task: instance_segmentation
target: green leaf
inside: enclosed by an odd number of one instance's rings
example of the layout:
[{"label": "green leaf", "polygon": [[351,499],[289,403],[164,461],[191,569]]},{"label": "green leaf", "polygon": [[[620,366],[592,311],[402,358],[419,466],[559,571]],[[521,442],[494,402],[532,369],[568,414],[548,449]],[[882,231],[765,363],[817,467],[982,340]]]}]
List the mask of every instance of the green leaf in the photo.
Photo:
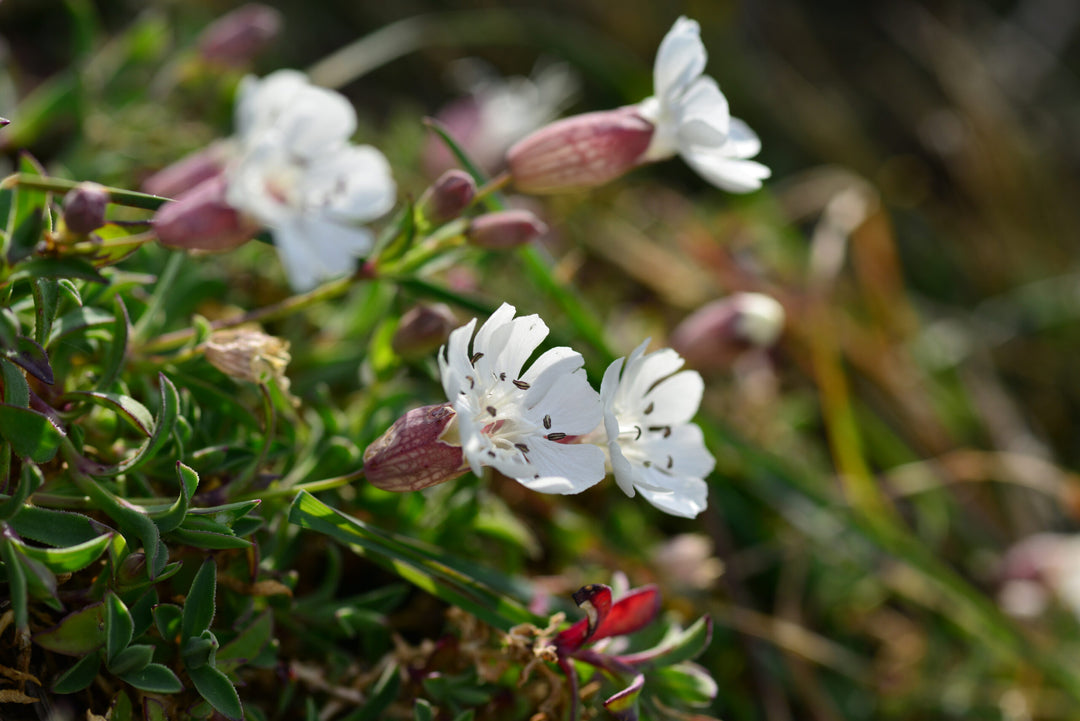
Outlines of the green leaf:
[{"label": "green leaf", "polygon": [[53,692],[57,694],[71,694],[85,689],[92,683],[100,671],[101,661],[100,654],[95,652],[87,655],[55,680],[52,687]]},{"label": "green leaf", "polygon": [[[27,509],[24,505],[27,498],[43,484],[44,478],[37,466],[31,463],[24,463],[15,492],[11,497],[0,503],[0,521],[8,521]],[[31,535],[23,534],[15,527],[15,532],[35,540],[40,540]]]},{"label": "green leaf", "polygon": [[[55,279],[37,277],[32,274],[26,277],[32,278],[31,285],[35,308],[35,321],[34,336],[38,344],[44,344],[48,338],[58,310],[59,286]],[[17,266],[12,276],[13,280],[18,278],[27,266],[32,266],[36,263],[48,262],[56,259],[37,259]]]},{"label": "green leaf", "polygon": [[416,699],[414,702],[413,713],[414,711],[414,721],[432,721],[434,717],[434,712],[430,702],[424,699]]},{"label": "green leaf", "polygon": [[[58,288],[57,279],[72,278],[104,284],[108,281],[100,274],[91,262],[82,258],[71,256],[63,257],[38,257],[27,260],[18,264],[11,275],[11,280],[32,279],[35,285],[35,296],[37,295],[36,286],[40,283],[48,283],[52,285],[51,293],[53,306],[50,311],[55,312],[55,301]],[[44,335],[38,334],[39,342],[43,342],[40,338],[46,338],[51,321],[46,323]]]},{"label": "green leaf", "polygon": [[21,457],[30,459],[38,463],[48,462],[54,457],[65,435],[64,431],[57,426],[47,417],[35,411],[5,404],[0,404],[0,435],[9,441],[14,452]]},{"label": "green leaf", "polygon": [[62,610],[62,605],[56,596],[58,583],[55,575],[48,568],[38,561],[27,557],[21,552],[24,547],[22,544],[14,543],[18,560],[22,564],[25,574],[28,594],[33,598],[44,601],[48,606],[57,610]]},{"label": "green leaf", "polygon": [[[32,506],[26,506],[10,521],[10,525],[21,537],[57,547],[72,546],[92,540],[100,535],[112,531],[107,526],[78,513],[48,509]],[[29,465],[24,466],[24,474]]]},{"label": "green leaf", "polygon": [[8,589],[15,622],[17,628],[24,631],[28,629],[28,612],[27,605],[28,601],[27,582],[24,569],[17,556],[14,545],[0,538],[0,560],[3,560],[7,574]]},{"label": "green leaf", "polygon": [[55,321],[49,338],[46,347],[53,345],[60,339],[75,332],[108,324],[114,321],[114,317],[111,313],[92,307],[79,307],[61,316]]},{"label": "green leaf", "polygon": [[[41,190],[29,187],[18,187],[15,191],[13,208],[8,217],[8,257],[17,260],[28,256],[39,242],[46,227],[45,218],[45,211],[48,195]],[[28,154],[22,153],[19,160],[19,172],[28,177],[44,175],[41,166]]]},{"label": "green leaf", "polygon": [[197,668],[189,668],[188,673],[200,695],[210,703],[220,713],[231,720],[238,720],[243,718],[243,711],[238,694],[229,679],[221,672],[208,665]]},{"label": "green leaf", "polygon": [[684,662],[678,665],[658,669],[650,673],[649,678],[650,693],[656,693],[666,704],[676,707],[686,706],[703,707],[711,703],[718,693],[718,686],[707,671],[698,665],[688,662]]},{"label": "green leaf", "polygon": [[166,711],[165,705],[160,700],[149,697],[143,697],[143,717],[144,721],[171,721]]},{"label": "green leaf", "polygon": [[81,307],[83,303],[80,291],[73,281],[63,278],[58,281],[59,290],[65,295],[77,306]]},{"label": "green leaf", "polygon": [[121,691],[113,698],[107,717],[109,721],[135,721],[133,714],[134,710],[131,702],[128,696],[125,692]]},{"label": "green leaf", "polygon": [[195,531],[182,527],[174,530],[168,534],[170,540],[197,548],[212,550],[246,549],[252,547],[252,542],[235,536],[203,531]]},{"label": "green leaf", "polygon": [[102,391],[110,389],[118,378],[123,368],[126,357],[131,329],[130,317],[120,295],[115,296],[116,311],[112,327],[112,337],[108,344],[106,354],[102,364],[96,390]]},{"label": "green leaf", "polygon": [[174,672],[166,666],[155,663],[151,663],[144,668],[137,672],[125,674],[121,676],[124,681],[138,689],[153,693],[162,693],[167,694],[178,693],[183,690],[183,686]]},{"label": "green leaf", "polygon": [[70,573],[82,570],[98,559],[107,547],[113,534],[109,533],[83,543],[67,547],[48,549],[22,545],[21,549],[24,555],[41,563],[55,573]]},{"label": "green leaf", "polygon": [[153,436],[154,422],[153,416],[145,406],[129,396],[97,391],[74,391],[64,395],[65,400],[87,401],[114,411],[124,418],[145,437]]},{"label": "green leaf", "polygon": [[176,465],[177,473],[180,483],[181,492],[176,502],[165,511],[160,513],[152,513],[151,517],[158,526],[161,532],[166,533],[178,527],[184,519],[187,513],[190,500],[198,486],[199,478],[196,472],[178,461]]},{"label": "green leaf", "polygon": [[129,646],[117,654],[111,661],[107,662],[107,666],[110,672],[122,677],[128,674],[135,673],[143,670],[151,663],[154,652],[154,647],[147,644],[139,644]]},{"label": "green leaf", "polygon": [[629,655],[619,656],[619,660],[631,665],[638,670],[644,671],[659,667],[672,665],[695,658],[706,649],[711,639],[712,624],[710,616],[704,616],[685,630],[674,629],[654,648]]},{"label": "green leaf", "polygon": [[45,631],[36,633],[33,638],[34,642],[43,648],[60,654],[78,656],[87,654],[103,646],[106,640],[104,603],[98,602],[66,616],[55,626]]},{"label": "green leaf", "polygon": [[273,614],[269,609],[264,612],[242,631],[230,642],[219,649],[216,656],[216,667],[226,672],[233,670],[257,657],[266,647],[270,643],[273,636]]},{"label": "green leaf", "polygon": [[134,628],[133,632],[134,638],[140,638],[153,624],[153,618],[152,613],[153,609],[158,603],[158,595],[156,589],[152,587],[143,593],[135,603],[130,608]]},{"label": "green leaf", "polygon": [[125,605],[115,593],[107,592],[104,599],[105,613],[105,629],[106,635],[105,650],[107,663],[111,664],[120,652],[125,649],[132,640],[133,630],[133,623],[130,613]]},{"label": "green leaf", "polygon": [[180,651],[185,665],[188,669],[196,668],[208,665],[216,666],[216,651],[219,644],[214,634],[207,629],[198,637],[188,638],[182,642]]},{"label": "green leaf", "polygon": [[19,366],[44,383],[50,385],[54,384],[54,376],[49,359],[43,347],[37,342],[24,336],[18,335],[13,340],[13,344],[7,346],[6,358]]},{"label": "green leaf", "polygon": [[29,385],[22,371],[12,362],[5,358],[0,358],[0,371],[2,375],[4,387],[4,403],[11,406],[22,408],[28,408],[30,394]]},{"label": "green leaf", "polygon": [[517,601],[492,589],[448,564],[449,557],[438,557],[359,520],[345,515],[325,505],[306,492],[301,492],[293,502],[289,518],[290,522],[325,534],[372,559],[392,572],[438,598],[460,607],[494,627],[507,631],[513,626],[522,623],[541,623],[539,619]]},{"label": "green leaf", "polygon": [[178,641],[180,636],[182,617],[182,610],[179,606],[172,604],[160,604],[153,608],[153,612],[154,623],[160,634],[166,641],[172,643]]},{"label": "green leaf", "polygon": [[90,498],[96,508],[110,517],[116,522],[125,538],[138,540],[142,542],[147,558],[148,575],[151,580],[155,579],[167,563],[167,550],[161,542],[160,535],[157,527],[143,509],[117,497],[93,479],[76,471],[71,475],[78,488]]},{"label": "green leaf", "polygon": [[200,636],[202,632],[208,630],[213,619],[215,611],[216,583],[217,565],[212,558],[208,558],[197,572],[185,601],[183,612],[181,634],[182,638],[186,639]]},{"label": "green leaf", "polygon": [[179,406],[179,396],[174,385],[164,374],[159,373],[160,395],[160,409],[157,417],[154,421],[152,434],[131,456],[117,464],[109,466],[95,466],[94,475],[105,476],[115,476],[135,470],[153,458],[169,440],[176,424]]}]

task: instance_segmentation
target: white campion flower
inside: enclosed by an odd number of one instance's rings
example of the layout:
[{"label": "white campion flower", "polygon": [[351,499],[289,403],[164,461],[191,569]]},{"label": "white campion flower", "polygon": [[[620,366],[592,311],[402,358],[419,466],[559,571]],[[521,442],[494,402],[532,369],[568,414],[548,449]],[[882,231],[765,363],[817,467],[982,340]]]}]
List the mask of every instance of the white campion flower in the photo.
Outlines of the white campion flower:
[{"label": "white campion flower", "polygon": [[679,371],[685,361],[674,351],[666,348],[646,355],[647,339],[626,358],[614,361],[605,371],[600,392],[611,465],[618,486],[631,497],[638,491],[654,506],[673,515],[694,517],[705,508],[707,501],[707,485],[704,479],[713,469],[715,461],[705,446],[701,429],[690,421],[698,410],[704,389],[703,379],[696,371]]},{"label": "white campion flower", "polygon": [[705,179],[718,187],[733,192],[747,192],[757,189],[770,174],[769,168],[749,159],[758,154],[761,147],[759,138],[743,121],[731,117],[727,101],[713,78],[703,75],[707,57],[697,22],[681,16],[661,42],[654,65],[654,95],[639,103],[639,113],[657,127],[643,161],[666,159],[678,154]]},{"label": "white campion flower", "polygon": [[578,493],[605,478],[605,457],[601,447],[572,441],[597,427],[602,417],[599,395],[588,384],[581,355],[567,347],[555,347],[543,353],[522,373],[525,362],[548,334],[547,325],[536,315],[515,318],[515,307],[504,303],[479,329],[469,347],[477,319],[453,331],[438,357],[442,383],[454,410],[463,454],[475,474],[488,465],[537,492],[565,494]]},{"label": "white campion flower", "polygon": [[727,101],[712,78],[703,75],[707,58],[697,22],[681,16],[660,44],[654,68],[654,95],[634,105],[570,117],[545,126],[512,146],[507,152],[507,163],[517,190],[529,193],[553,193],[598,186],[608,182],[641,165],[679,155],[708,182],[729,192],[747,192],[758,189],[771,172],[764,164],[749,160],[760,152],[760,140],[743,121],[730,117]]},{"label": "white campion flower", "polygon": [[351,271],[355,258],[368,254],[374,242],[373,233],[360,225],[388,213],[395,201],[396,188],[387,159],[374,147],[353,145],[348,142],[358,123],[352,106],[340,94],[310,85],[301,73],[281,70],[260,81],[247,81],[240,93],[237,110],[237,133],[242,150],[226,171],[228,181],[227,202],[271,230],[292,288],[298,291],[308,290],[324,280]]}]

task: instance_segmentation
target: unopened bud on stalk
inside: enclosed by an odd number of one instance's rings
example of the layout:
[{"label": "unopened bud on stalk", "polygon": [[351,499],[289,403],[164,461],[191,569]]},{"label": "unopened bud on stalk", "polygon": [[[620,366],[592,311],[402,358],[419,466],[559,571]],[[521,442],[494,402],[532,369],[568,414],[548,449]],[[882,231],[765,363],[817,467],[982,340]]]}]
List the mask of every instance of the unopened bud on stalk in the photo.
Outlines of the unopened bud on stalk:
[{"label": "unopened bud on stalk", "polygon": [[705,305],[681,322],[671,335],[670,344],[691,366],[701,369],[715,369],[724,367],[740,354],[752,348],[767,348],[774,344],[782,331],[785,320],[784,308],[774,299],[761,293],[738,293]]},{"label": "unopened bud on stalk", "polygon": [[593,112],[564,119],[543,127],[515,144],[507,153],[508,166],[516,189],[525,193],[543,194],[572,191],[601,185],[621,176],[643,162],[655,130],[653,124],[641,117],[633,106],[609,111]]},{"label": "unopened bud on stalk", "polygon": [[398,355],[405,357],[413,357],[426,356],[445,343],[450,332],[460,324],[448,305],[440,304],[423,304],[415,306],[403,315],[392,339],[391,346]]},{"label": "unopened bud on stalk", "polygon": [[223,16],[206,28],[199,38],[199,51],[204,60],[231,67],[242,67],[248,65],[279,33],[282,23],[282,15],[278,10],[259,3],[252,3],[243,6]]},{"label": "unopened bud on stalk", "polygon": [[249,241],[261,228],[226,202],[226,179],[219,175],[203,182],[194,188],[182,194],[173,202],[164,204],[156,213],[153,220],[154,231],[162,244],[183,249],[219,251],[231,249]]},{"label": "unopened bud on stalk", "polygon": [[548,230],[547,225],[531,212],[524,210],[508,210],[484,214],[472,220],[465,234],[469,243],[479,247],[496,250],[510,249],[530,242],[546,234]]},{"label": "unopened bud on stalk", "polygon": [[222,173],[229,157],[233,151],[233,143],[226,140],[219,140],[198,151],[191,154],[151,175],[141,185],[143,192],[173,199],[194,188],[203,182]]},{"label": "unopened bud on stalk", "polygon": [[468,470],[460,445],[455,443],[457,430],[454,411],[449,403],[413,409],[400,418],[378,439],[364,451],[364,476],[373,485],[384,490],[398,492],[415,491],[454,479]]},{"label": "unopened bud on stalk", "polygon": [[273,379],[284,392],[289,389],[289,379],[284,375],[287,365],[291,359],[288,342],[254,328],[238,328],[214,332],[203,347],[205,357],[214,367],[232,378],[258,384],[266,384]]},{"label": "unopened bud on stalk", "polygon": [[109,195],[104,186],[93,182],[82,182],[66,194],[63,203],[63,218],[66,228],[73,233],[84,235],[96,230],[104,225],[106,208],[109,202]]},{"label": "unopened bud on stalk", "polygon": [[461,215],[473,200],[477,188],[474,179],[467,173],[461,170],[454,169],[445,172],[422,194],[417,204],[417,209],[421,216],[434,225],[440,225]]}]

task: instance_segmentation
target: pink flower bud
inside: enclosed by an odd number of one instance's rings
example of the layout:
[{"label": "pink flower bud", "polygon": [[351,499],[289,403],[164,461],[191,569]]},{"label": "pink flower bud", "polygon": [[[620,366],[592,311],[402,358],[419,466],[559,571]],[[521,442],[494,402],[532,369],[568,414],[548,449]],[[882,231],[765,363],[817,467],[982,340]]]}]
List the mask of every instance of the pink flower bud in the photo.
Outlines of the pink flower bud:
[{"label": "pink flower bud", "polygon": [[480,215],[471,222],[465,236],[471,244],[483,248],[499,250],[512,248],[529,242],[547,233],[548,227],[530,211],[522,210],[506,210]]},{"label": "pink flower bud", "polygon": [[231,152],[231,143],[227,141],[217,141],[203,149],[191,154],[153,174],[142,183],[142,190],[147,193],[164,197],[174,198],[195,187],[204,181],[221,173]]},{"label": "pink flower bud", "polygon": [[739,293],[706,304],[681,322],[671,335],[670,344],[690,365],[699,369],[719,369],[728,365],[740,354],[752,348],[767,348],[774,344],[782,331],[785,317],[783,307],[771,297],[757,293]]},{"label": "pink flower bud", "polygon": [[199,38],[199,52],[206,61],[232,67],[242,67],[250,63],[279,33],[282,23],[282,15],[278,10],[259,3],[252,3],[243,6],[223,16],[206,28]]},{"label": "pink flower bud", "polygon": [[399,492],[418,490],[450,480],[461,475],[468,469],[460,446],[441,440],[444,435],[451,435],[456,432],[455,413],[449,403],[412,409],[399,419],[378,439],[367,448],[364,454],[364,476],[374,486],[384,490]]},{"label": "pink flower bud", "polygon": [[87,234],[103,226],[105,222],[105,213],[109,200],[109,195],[104,186],[91,182],[82,182],[66,194],[63,203],[63,217],[65,225],[71,232],[82,235]]},{"label": "pink flower bud", "polygon": [[560,120],[544,127],[518,142],[509,149],[507,159],[515,187],[521,192],[538,194],[562,192],[598,186],[617,178],[640,164],[653,136],[655,126],[638,115],[636,108],[631,106],[614,110],[589,113]]},{"label": "pink flower bud", "polygon": [[417,209],[421,216],[432,224],[439,225],[460,216],[473,200],[476,192],[476,183],[469,174],[461,170],[447,170],[421,196],[417,204]]},{"label": "pink flower bud", "polygon": [[156,213],[153,220],[154,231],[161,243],[169,246],[191,250],[205,250],[218,251],[232,249],[251,239],[260,230],[258,226],[225,202],[226,179],[219,175],[203,182],[194,188],[182,194],[173,202],[164,204]]},{"label": "pink flower bud", "polygon": [[430,305],[422,304],[412,308],[403,315],[391,342],[393,350],[402,357],[418,357],[428,355],[445,343],[451,331],[460,323],[446,304],[436,304]]}]

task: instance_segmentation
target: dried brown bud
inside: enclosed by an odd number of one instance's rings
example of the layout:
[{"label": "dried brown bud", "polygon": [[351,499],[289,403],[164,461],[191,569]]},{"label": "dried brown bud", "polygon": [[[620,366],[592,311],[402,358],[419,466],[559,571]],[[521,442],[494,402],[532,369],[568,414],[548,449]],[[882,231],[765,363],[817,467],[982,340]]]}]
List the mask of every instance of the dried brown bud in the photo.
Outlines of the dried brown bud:
[{"label": "dried brown bud", "polygon": [[275,380],[280,389],[287,392],[290,380],[284,374],[290,359],[288,342],[253,328],[237,328],[213,333],[203,346],[205,357],[214,367],[233,378],[258,384],[265,384]]},{"label": "dried brown bud", "polygon": [[429,354],[445,343],[451,331],[460,323],[446,304],[422,304],[412,308],[402,316],[391,342],[393,350],[399,355],[405,357],[417,357]]},{"label": "dried brown bud", "polygon": [[109,195],[104,186],[93,182],[82,182],[66,194],[63,203],[63,218],[65,226],[72,232],[80,235],[84,235],[96,230],[104,225],[106,208],[109,202]]},{"label": "dried brown bud", "polygon": [[532,241],[547,233],[548,227],[530,211],[522,210],[508,210],[484,214],[472,220],[466,232],[466,238],[470,244],[483,248],[499,250],[512,248]]},{"label": "dried brown bud", "polygon": [[617,178],[640,164],[654,134],[655,126],[638,115],[634,106],[615,110],[590,113],[567,118],[543,127],[515,144],[507,152],[507,161],[516,189],[525,193],[543,194],[563,192],[598,186]]},{"label": "dried brown bud", "polygon": [[671,334],[670,344],[690,365],[699,369],[716,369],[725,367],[737,356],[752,348],[767,348],[774,344],[782,331],[785,320],[784,308],[774,299],[761,293],[739,293],[706,304],[681,322]]},{"label": "dried brown bud", "polygon": [[226,187],[225,178],[219,175],[208,180],[181,195],[173,202],[164,204],[156,213],[153,220],[154,231],[160,241],[165,245],[191,250],[219,251],[232,249],[248,241],[259,231],[259,227],[228,204],[225,199]]},{"label": "dried brown bud", "polygon": [[450,441],[456,434],[455,413],[449,403],[412,409],[399,419],[378,439],[367,448],[364,454],[364,474],[366,479],[375,486],[384,490],[399,492],[420,490],[458,477],[468,469],[460,446]]},{"label": "dried brown bud", "polygon": [[461,170],[447,170],[421,196],[417,204],[418,213],[429,222],[435,225],[439,225],[460,216],[473,200],[477,189],[474,179],[467,173]]},{"label": "dried brown bud", "polygon": [[219,140],[202,149],[191,154],[151,175],[142,184],[143,192],[164,197],[174,198],[196,187],[204,181],[216,176],[222,172],[229,158],[233,153],[233,142],[226,140]]},{"label": "dried brown bud", "polygon": [[242,67],[247,65],[279,34],[282,23],[282,15],[278,10],[262,4],[252,3],[243,6],[221,17],[204,30],[199,39],[199,51],[204,60],[231,67]]}]

